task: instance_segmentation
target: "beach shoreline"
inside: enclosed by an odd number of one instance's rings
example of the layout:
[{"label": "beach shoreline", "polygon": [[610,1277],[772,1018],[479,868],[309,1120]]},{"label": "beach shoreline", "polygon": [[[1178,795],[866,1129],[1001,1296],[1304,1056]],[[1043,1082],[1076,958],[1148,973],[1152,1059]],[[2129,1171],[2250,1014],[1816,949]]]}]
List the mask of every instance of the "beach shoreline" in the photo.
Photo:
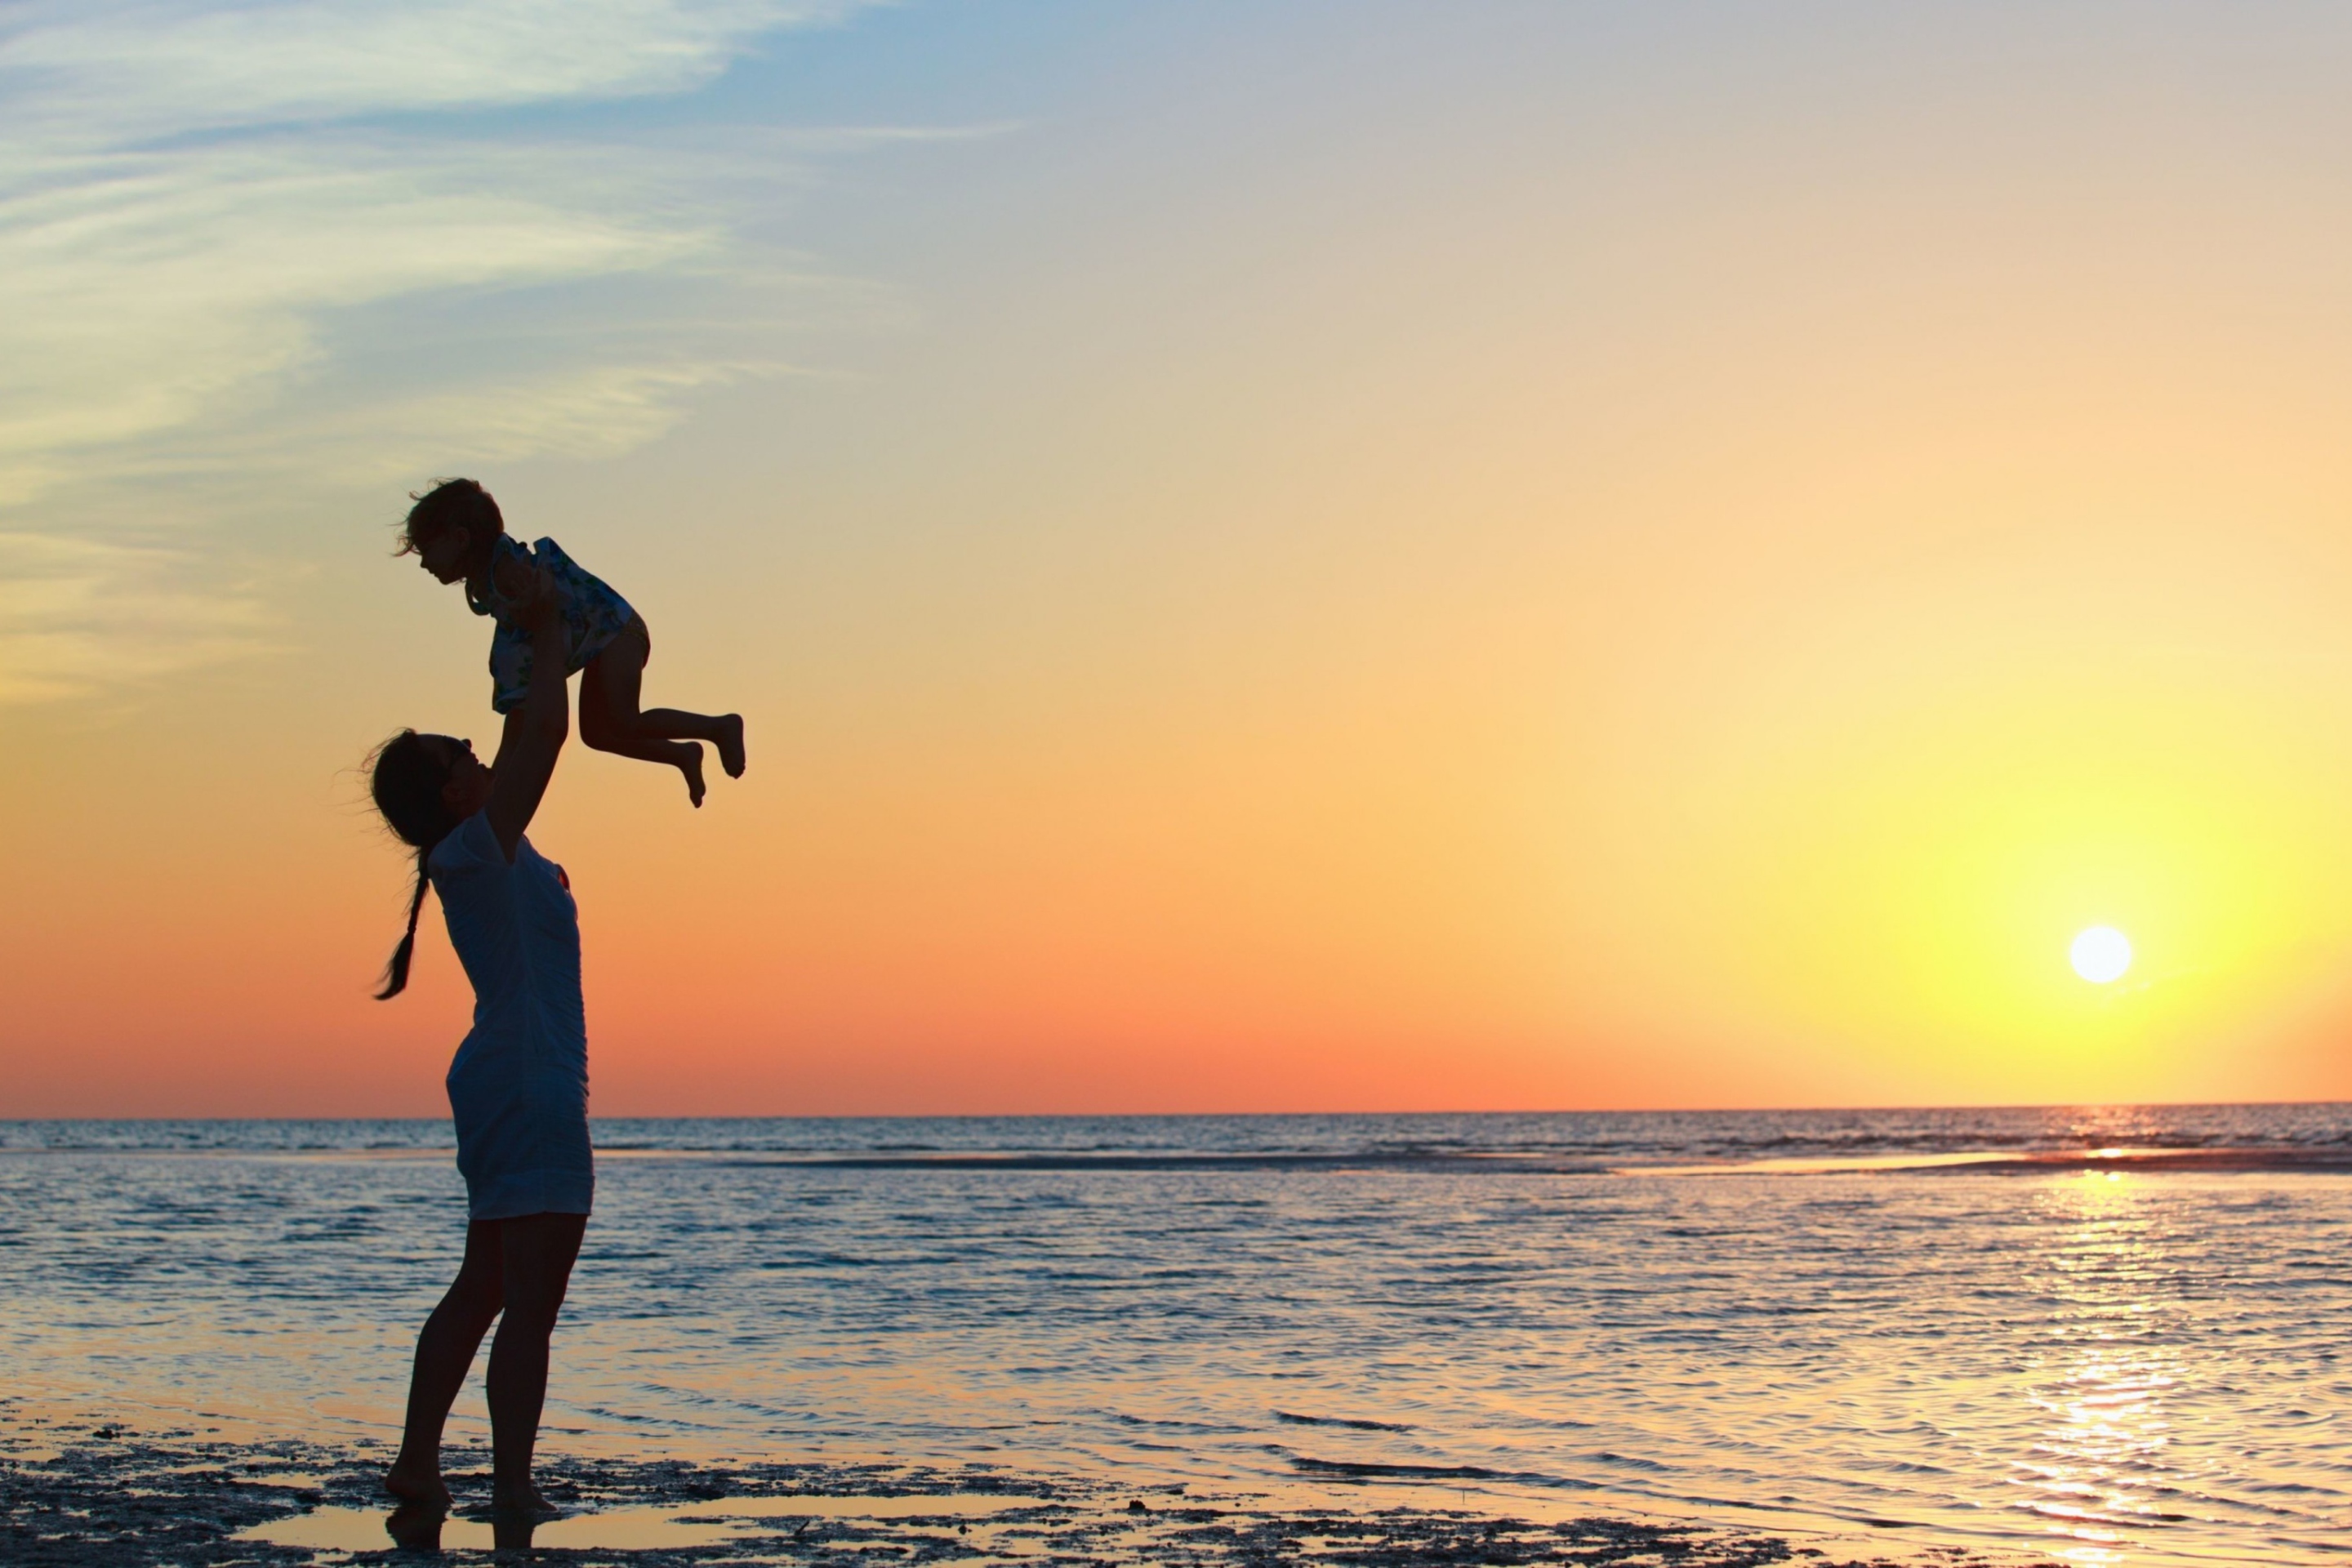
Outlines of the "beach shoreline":
[{"label": "beach shoreline", "polygon": [[30,1431],[13,1424],[0,1465],[0,1556],[21,1568],[290,1568],[310,1564],[512,1560],[512,1548],[530,1547],[534,1560],[631,1568],[864,1561],[879,1556],[908,1563],[1129,1563],[1182,1568],[1218,1563],[1286,1563],[1348,1568],[1411,1568],[1423,1564],[1675,1564],[1679,1568],[1755,1568],[1783,1563],[1843,1568],[2057,1568],[2046,1558],[1925,1544],[1858,1553],[1786,1535],[1573,1510],[1538,1521],[1471,1502],[1451,1509],[1402,1501],[1384,1486],[1334,1487],[1322,1503],[1193,1486],[1121,1486],[1102,1479],[984,1467],[829,1460],[727,1463],[547,1456],[540,1473],[562,1517],[520,1535],[488,1514],[488,1454],[454,1452],[448,1474],[459,1505],[441,1524],[395,1513],[378,1481],[390,1452],[370,1445],[297,1439],[226,1440],[193,1431],[140,1435],[106,1424]]}]

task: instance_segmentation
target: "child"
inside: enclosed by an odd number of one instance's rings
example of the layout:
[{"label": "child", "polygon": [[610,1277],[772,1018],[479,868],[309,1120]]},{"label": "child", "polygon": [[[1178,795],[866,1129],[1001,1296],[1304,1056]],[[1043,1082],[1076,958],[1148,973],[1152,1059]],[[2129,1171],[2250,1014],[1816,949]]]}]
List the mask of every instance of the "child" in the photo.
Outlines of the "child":
[{"label": "child", "polygon": [[415,553],[425,570],[444,584],[463,583],[469,608],[496,621],[489,662],[494,680],[493,708],[513,723],[530,687],[532,654],[530,639],[509,611],[526,591],[535,567],[549,574],[560,599],[568,644],[568,673],[584,671],[579,706],[579,738],[591,748],[677,766],[685,776],[692,804],[698,808],[705,795],[700,740],[714,744],[728,775],[739,778],[746,767],[742,720],[734,714],[713,717],[671,709],[639,710],[640,682],[651,648],[646,622],[604,583],[579,568],[551,538],[529,549],[509,537],[494,499],[471,479],[446,479],[415,500],[404,524],[401,553]]}]

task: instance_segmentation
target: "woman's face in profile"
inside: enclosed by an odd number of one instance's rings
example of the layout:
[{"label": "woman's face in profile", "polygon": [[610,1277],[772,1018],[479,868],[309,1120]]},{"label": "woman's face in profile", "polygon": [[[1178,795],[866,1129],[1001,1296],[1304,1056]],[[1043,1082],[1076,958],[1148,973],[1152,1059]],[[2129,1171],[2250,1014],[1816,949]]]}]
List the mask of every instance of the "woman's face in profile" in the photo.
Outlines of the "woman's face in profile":
[{"label": "woman's face in profile", "polygon": [[419,735],[419,741],[428,754],[446,770],[442,796],[454,814],[462,818],[478,810],[487,802],[492,772],[476,756],[470,741],[441,735]]}]

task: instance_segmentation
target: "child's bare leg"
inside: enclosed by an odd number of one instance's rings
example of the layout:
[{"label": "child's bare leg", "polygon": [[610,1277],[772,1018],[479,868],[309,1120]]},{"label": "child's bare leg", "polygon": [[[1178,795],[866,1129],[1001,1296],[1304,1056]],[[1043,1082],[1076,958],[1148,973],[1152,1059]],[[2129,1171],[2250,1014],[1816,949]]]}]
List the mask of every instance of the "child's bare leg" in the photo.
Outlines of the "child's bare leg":
[{"label": "child's bare leg", "polygon": [[715,717],[667,709],[638,710],[644,668],[650,653],[649,637],[641,619],[612,642],[584,668],[581,704],[582,741],[595,749],[678,766],[687,778],[692,801],[699,806],[704,792],[699,740],[716,744],[730,777],[743,772],[742,723],[737,715]]},{"label": "child's bare leg", "polygon": [[613,753],[676,765],[685,777],[692,804],[698,808],[705,795],[701,748],[688,741],[652,733],[644,725],[636,707],[644,667],[649,653],[649,640],[641,619],[614,639],[584,668],[580,704],[581,735],[583,744]]},{"label": "child's bare leg", "polygon": [[[703,776],[701,746],[691,742],[669,740],[615,725],[595,701],[588,684],[584,681],[581,705],[581,739],[585,745],[611,753],[677,766],[686,780],[692,805],[701,805],[707,788]],[[587,668],[592,673],[597,666],[593,662]]]},{"label": "child's bare leg", "polygon": [[644,731],[658,736],[709,742],[718,750],[722,766],[730,777],[740,777],[745,770],[744,725],[740,714],[705,715],[672,709],[642,710],[637,717]]}]

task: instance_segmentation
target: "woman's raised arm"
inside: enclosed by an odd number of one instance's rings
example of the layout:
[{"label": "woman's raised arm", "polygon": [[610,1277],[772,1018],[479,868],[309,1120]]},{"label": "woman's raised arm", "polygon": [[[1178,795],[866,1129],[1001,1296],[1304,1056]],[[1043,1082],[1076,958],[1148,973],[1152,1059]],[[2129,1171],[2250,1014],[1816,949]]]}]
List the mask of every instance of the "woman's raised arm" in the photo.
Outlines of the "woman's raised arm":
[{"label": "woman's raised arm", "polygon": [[509,864],[542,797],[569,731],[568,636],[552,581],[543,570],[535,573],[530,591],[512,605],[512,612],[530,637],[532,670],[524,702],[509,716],[493,766],[493,781],[485,814]]}]

